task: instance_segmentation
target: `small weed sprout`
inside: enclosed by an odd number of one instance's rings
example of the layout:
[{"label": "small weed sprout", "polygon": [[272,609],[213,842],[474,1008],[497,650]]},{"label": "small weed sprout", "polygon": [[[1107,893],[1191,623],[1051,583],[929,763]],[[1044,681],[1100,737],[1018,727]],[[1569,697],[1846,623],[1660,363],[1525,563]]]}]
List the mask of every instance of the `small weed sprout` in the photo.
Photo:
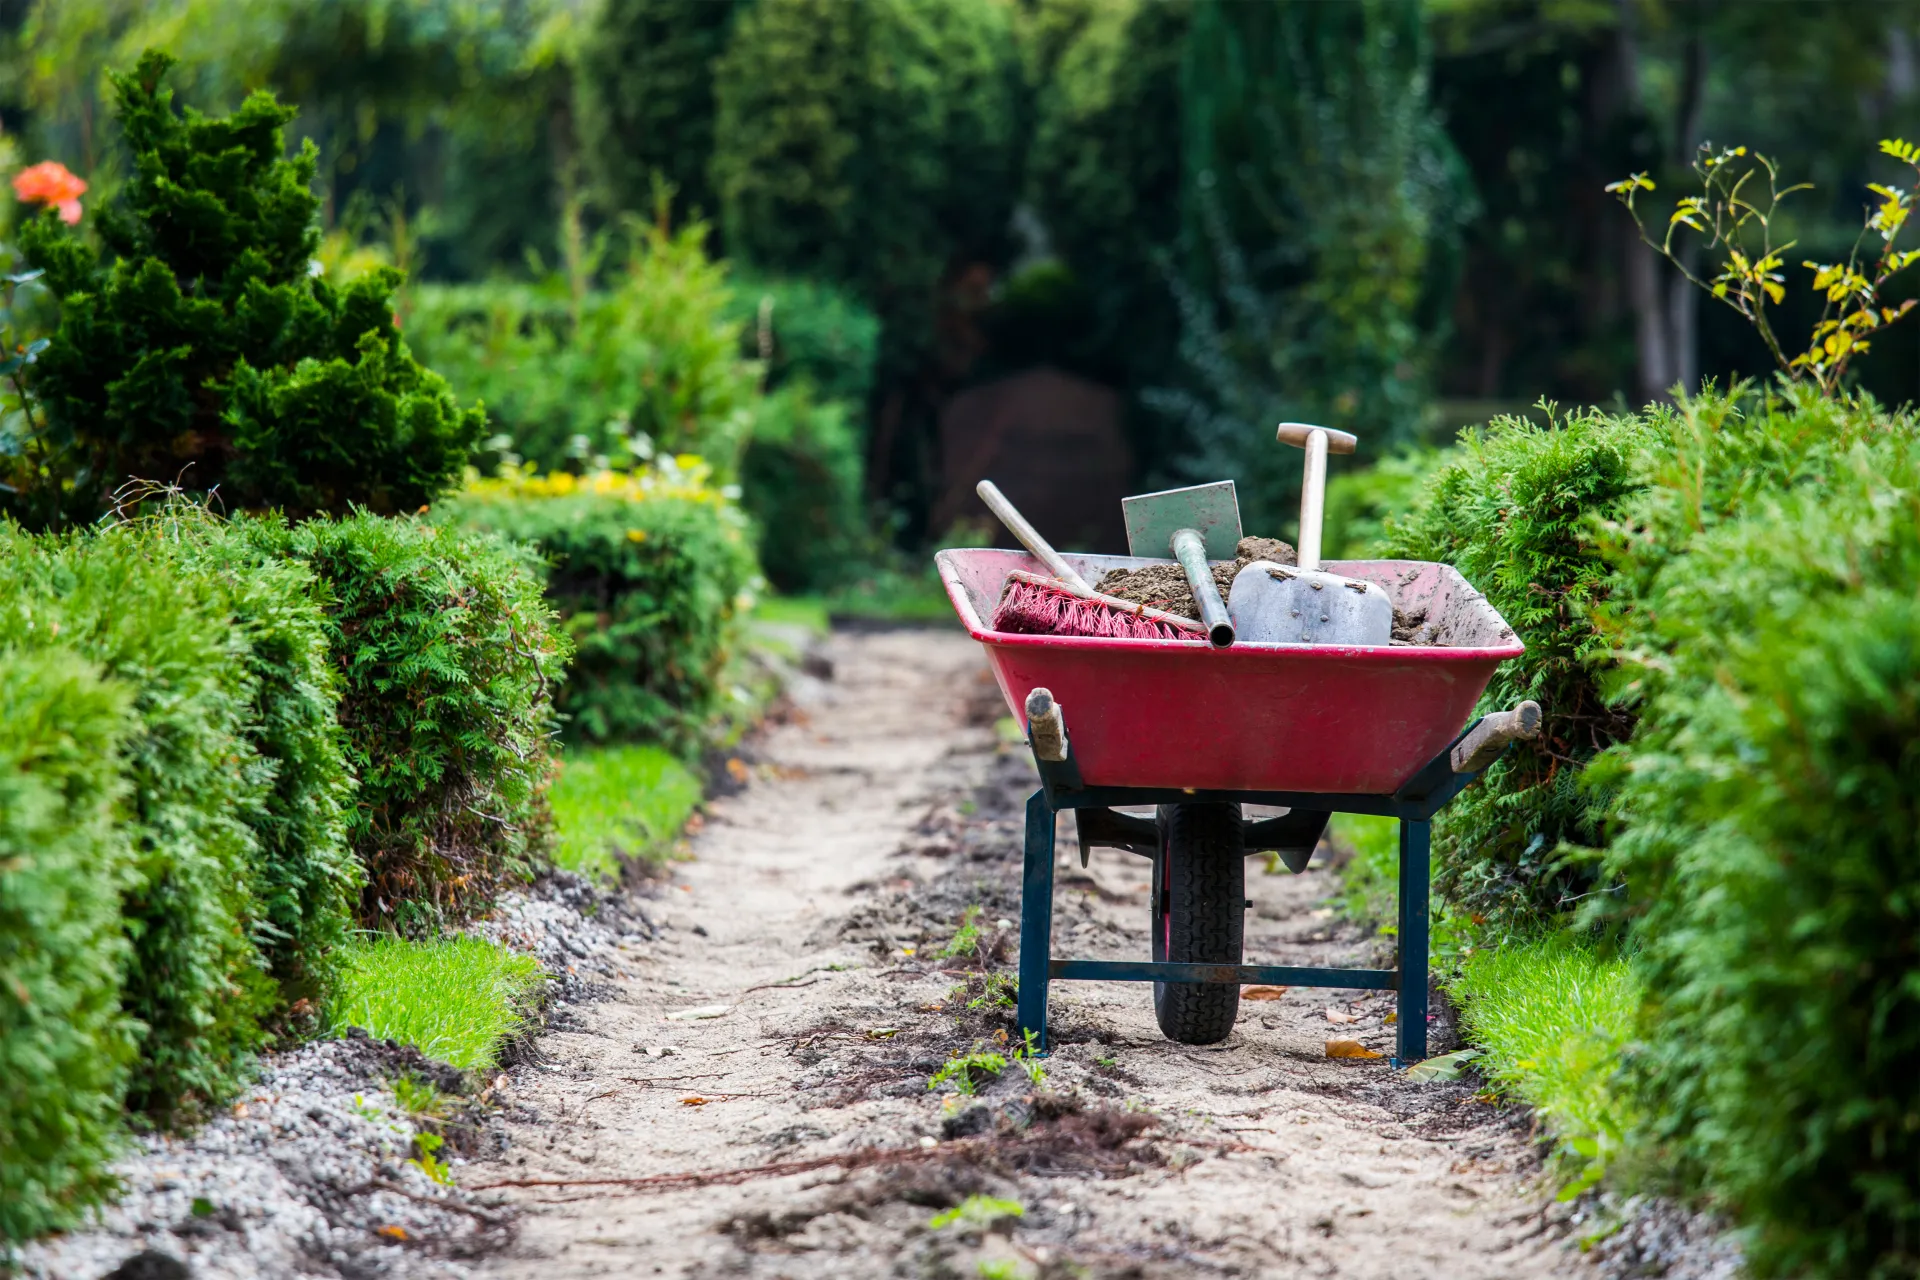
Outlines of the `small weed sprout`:
[{"label": "small weed sprout", "polygon": [[957,1002],[965,998],[965,1008],[972,1012],[985,1012],[1003,1008],[1010,1009],[1016,1006],[1017,982],[1005,973],[987,973],[980,981],[978,991],[969,997],[974,988],[973,981],[956,985],[947,995],[948,1002]]},{"label": "small weed sprout", "polygon": [[982,938],[982,932],[978,922],[983,913],[983,908],[977,904],[967,907],[963,913],[959,929],[951,940],[939,954],[941,958],[952,959],[975,955],[979,949]]},{"label": "small weed sprout", "polygon": [[1024,1044],[1014,1052],[1014,1061],[1019,1064],[1033,1086],[1037,1089],[1044,1089],[1046,1085],[1046,1074],[1038,1052],[1035,1047],[1035,1034],[1030,1028],[1023,1031]]},{"label": "small weed sprout", "polygon": [[443,1119],[447,1111],[447,1096],[430,1082],[411,1073],[406,1073],[391,1079],[389,1086],[399,1107],[409,1115],[431,1119]]},{"label": "small weed sprout", "polygon": [[450,1167],[438,1158],[437,1154],[444,1144],[444,1138],[437,1134],[423,1131],[414,1134],[413,1143],[419,1154],[407,1162],[418,1168],[436,1183],[449,1186],[454,1185]]},{"label": "small weed sprout", "polygon": [[384,1114],[379,1108],[367,1102],[362,1094],[354,1094],[353,1110],[363,1119],[378,1124],[384,1120]]},{"label": "small weed sprout", "polygon": [[954,1056],[929,1079],[928,1089],[936,1089],[945,1084],[951,1084],[961,1094],[969,1096],[975,1095],[981,1085],[998,1078],[1008,1065],[1008,1058],[1000,1053],[985,1049],[977,1042],[972,1051]]},{"label": "small weed sprout", "polygon": [[976,1274],[983,1280],[1023,1280],[1029,1273],[1016,1259],[981,1259],[976,1266]]},{"label": "small weed sprout", "polygon": [[975,1193],[959,1204],[932,1217],[928,1223],[929,1229],[940,1230],[950,1227],[957,1227],[964,1231],[984,1231],[1006,1219],[1024,1217],[1024,1208],[1019,1202]]}]

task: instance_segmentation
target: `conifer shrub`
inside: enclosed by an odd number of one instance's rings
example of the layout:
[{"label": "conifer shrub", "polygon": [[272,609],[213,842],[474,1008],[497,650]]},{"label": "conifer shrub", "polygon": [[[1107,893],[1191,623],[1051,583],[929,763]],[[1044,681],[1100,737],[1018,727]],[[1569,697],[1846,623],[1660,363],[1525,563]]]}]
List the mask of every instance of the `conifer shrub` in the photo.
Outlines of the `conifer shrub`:
[{"label": "conifer shrub", "polygon": [[[1642,1143],[1679,1184],[1703,1184],[1752,1228],[1749,1262],[1758,1275],[1898,1277],[1920,1270],[1920,985],[1920,749],[1920,466],[1920,422],[1870,406],[1808,404],[1775,420],[1787,437],[1777,442],[1732,425],[1730,432],[1810,481],[1757,492],[1736,518],[1717,521],[1645,577],[1626,622],[1623,675],[1635,683],[1641,720],[1632,741],[1602,756],[1595,775],[1615,789],[1622,828],[1608,861],[1637,910],[1635,931],[1649,994],[1633,1078],[1650,1100]],[[1661,515],[1682,521],[1699,484],[1664,499]],[[1700,474],[1682,457],[1669,464],[1670,478]],[[1795,428],[1839,437],[1795,441]],[[1697,441],[1713,447],[1726,430]]]},{"label": "conifer shrub", "polygon": [[246,516],[228,525],[198,507],[176,504],[154,520],[165,544],[189,571],[212,575],[242,641],[254,701],[245,734],[272,774],[259,806],[243,815],[255,838],[253,891],[259,904],[254,936],[286,1003],[323,998],[337,970],[337,952],[349,931],[364,874],[348,842],[348,819],[354,788],[335,708],[340,691],[326,629],[326,592],[306,563],[266,555]]},{"label": "conifer shrub", "polygon": [[353,502],[379,510],[413,510],[456,481],[485,425],[480,411],[459,409],[444,381],[414,360],[398,330],[390,297],[402,276],[381,268],[338,291],[309,270],[319,241],[312,183],[318,153],[311,142],[288,159],[283,131],[297,112],[259,91],[227,118],[177,111],[165,82],[171,59],[148,52],[132,74],[111,77],[130,175],[119,200],[97,218],[102,254],[50,213],[21,227],[19,243],[61,305],[60,324],[32,372],[31,388],[45,410],[49,447],[60,455],[70,517],[88,519],[129,476],[220,491],[229,505],[340,512]]},{"label": "conifer shrub", "polygon": [[122,741],[118,762],[129,791],[122,815],[132,859],[120,906],[131,951],[123,971],[121,1006],[139,1025],[139,1054],[128,1081],[127,1106],[163,1126],[191,1123],[230,1094],[263,1034],[259,1024],[274,998],[252,937],[260,917],[252,890],[256,840],[246,818],[262,808],[273,772],[248,739],[254,692],[244,636],[232,625],[223,590],[210,574],[189,571],[152,530],[135,528],[31,539],[12,526],[0,526],[0,651],[33,652],[55,646],[75,651],[131,690],[135,723]]},{"label": "conifer shrub", "polygon": [[549,563],[548,600],[561,619],[575,656],[555,702],[565,718],[564,734],[573,741],[651,740],[684,752],[695,749],[723,694],[722,675],[735,642],[742,597],[756,577],[748,524],[736,505],[707,483],[699,467],[687,472],[671,465],[636,473],[517,475],[479,483],[445,505],[445,518],[471,529],[483,529],[536,547]]},{"label": "conifer shrub", "polygon": [[1608,574],[1599,521],[1619,514],[1622,501],[1645,485],[1641,454],[1664,439],[1665,415],[1656,410],[1645,416],[1576,412],[1540,424],[1509,417],[1463,436],[1422,489],[1412,512],[1390,528],[1385,555],[1453,564],[1497,608],[1527,646],[1526,653],[1498,668],[1481,703],[1484,710],[1506,708],[1525,698],[1540,702],[1546,721],[1538,742],[1517,744],[1434,820],[1437,884],[1448,899],[1476,915],[1525,920],[1558,915],[1592,883],[1591,867],[1568,862],[1563,844],[1591,847],[1601,842],[1604,800],[1580,786],[1584,763],[1631,731],[1631,717],[1607,702],[1595,666],[1606,661],[1608,642],[1595,631],[1590,610],[1608,594]]},{"label": "conifer shrub", "polygon": [[759,564],[770,583],[783,592],[797,593],[824,591],[843,584],[869,560],[862,499],[863,484],[861,448],[844,403],[816,400],[806,384],[792,384],[762,400],[741,469],[741,503],[757,524]]},{"label": "conifer shrub", "polygon": [[764,378],[770,391],[796,382],[807,383],[820,399],[842,401],[856,418],[863,414],[874,388],[881,326],[873,311],[845,290],[814,279],[773,277],[736,272],[731,282],[728,316],[741,326],[744,353],[765,361]]},{"label": "conifer shrub", "polygon": [[113,1153],[134,1033],[118,999],[128,946],[120,924],[120,898],[133,874],[125,835],[114,819],[124,789],[118,760],[123,740],[135,730],[131,689],[61,645],[35,651],[0,650],[0,1241],[17,1241],[74,1223],[83,1209],[108,1195],[113,1183],[104,1166]]},{"label": "conifer shrub", "polygon": [[504,886],[528,878],[547,840],[544,795],[550,773],[551,697],[570,648],[542,598],[539,566],[524,550],[483,535],[411,518],[390,519],[359,512],[340,521],[254,522],[243,527],[255,547],[306,565],[324,590],[325,625],[346,758],[359,787],[347,817],[348,839],[366,874],[358,913],[366,922],[417,933],[486,908]]}]

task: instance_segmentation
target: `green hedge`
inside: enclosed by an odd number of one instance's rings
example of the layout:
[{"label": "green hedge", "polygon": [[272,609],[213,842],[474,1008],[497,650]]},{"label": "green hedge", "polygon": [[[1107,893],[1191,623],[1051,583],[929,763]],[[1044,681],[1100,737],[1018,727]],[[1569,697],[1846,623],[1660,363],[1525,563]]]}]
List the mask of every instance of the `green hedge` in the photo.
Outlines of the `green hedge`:
[{"label": "green hedge", "polygon": [[244,638],[231,624],[222,590],[212,576],[183,566],[167,541],[146,528],[120,528],[101,535],[30,539],[9,526],[0,530],[0,649],[31,652],[53,643],[71,648],[132,689],[137,726],[124,740],[120,761],[132,795],[124,815],[134,871],[121,904],[133,953],[125,969],[122,1007],[141,1024],[140,1053],[128,1085],[128,1106],[167,1124],[191,1120],[228,1095],[262,1034],[258,1021],[272,1003],[271,984],[257,962],[251,934],[258,918],[251,889],[256,845],[245,817],[263,806],[271,772],[245,734],[254,709]]},{"label": "green hedge", "polygon": [[1540,742],[1518,744],[1437,817],[1433,831],[1442,894],[1473,914],[1504,919],[1556,916],[1593,884],[1590,866],[1567,861],[1564,845],[1594,846],[1601,841],[1605,801],[1580,785],[1585,762],[1631,730],[1632,717],[1607,702],[1594,669],[1610,648],[1594,627],[1589,611],[1610,589],[1598,520],[1618,514],[1623,500],[1646,485],[1641,458],[1668,437],[1671,417],[1658,410],[1646,416],[1577,412],[1541,425],[1519,418],[1503,418],[1484,430],[1467,432],[1427,481],[1412,511],[1390,529],[1385,550],[1389,556],[1451,563],[1497,607],[1528,647],[1524,657],[1501,665],[1481,704],[1495,710],[1527,698],[1539,701],[1547,718]]},{"label": "green hedge", "polygon": [[547,836],[543,795],[550,773],[551,694],[569,650],[542,598],[538,565],[522,550],[474,533],[413,519],[390,519],[359,513],[340,521],[311,521],[291,528],[279,520],[248,522],[242,530],[260,551],[310,568],[325,592],[325,634],[339,693],[338,713],[348,763],[360,781],[357,799],[349,814],[348,835],[367,877],[360,901],[362,919],[408,930],[426,929],[486,908],[504,885],[527,878]]},{"label": "green hedge", "polygon": [[1920,1272],[1920,833],[1920,470],[1920,419],[1812,403],[1793,413],[1704,420],[1661,475],[1661,500],[1635,534],[1686,520],[1698,483],[1703,455],[1734,455],[1742,464],[1721,473],[1746,501],[1715,495],[1711,505],[1742,507],[1745,517],[1710,527],[1648,571],[1622,617],[1629,677],[1643,713],[1632,741],[1604,756],[1595,773],[1617,789],[1621,833],[1607,863],[1635,905],[1639,961],[1650,989],[1636,1077],[1651,1099],[1643,1141],[1684,1183],[1700,1180],[1756,1229],[1749,1258],[1758,1275],[1895,1278]]},{"label": "green hedge", "polygon": [[38,652],[0,652],[0,1241],[17,1240],[74,1223],[82,1209],[109,1194],[113,1182],[103,1167],[116,1148],[122,1093],[135,1036],[118,1000],[127,943],[120,926],[119,899],[132,874],[125,832],[113,822],[124,788],[118,763],[122,743],[136,729],[130,687],[102,677],[97,667],[61,645]]},{"label": "green hedge", "polygon": [[632,476],[604,474],[583,479],[564,474],[483,482],[444,506],[444,519],[537,546],[550,562],[549,595],[577,652],[557,699],[571,740],[650,739],[683,751],[696,746],[722,695],[722,675],[735,638],[739,602],[756,575],[745,520],[733,504],[704,484],[661,484],[657,489]]}]

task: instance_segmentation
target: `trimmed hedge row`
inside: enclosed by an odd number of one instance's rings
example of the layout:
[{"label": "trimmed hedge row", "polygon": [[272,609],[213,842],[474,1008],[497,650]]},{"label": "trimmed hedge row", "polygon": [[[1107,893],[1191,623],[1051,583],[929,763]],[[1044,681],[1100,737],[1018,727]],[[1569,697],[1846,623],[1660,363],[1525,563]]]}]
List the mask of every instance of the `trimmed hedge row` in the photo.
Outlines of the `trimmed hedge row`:
[{"label": "trimmed hedge row", "polygon": [[176,1129],[206,1116],[240,1085],[254,1050],[325,1000],[356,904],[365,923],[418,927],[484,908],[501,885],[527,873],[546,833],[542,791],[549,767],[550,691],[566,655],[528,554],[488,537],[416,521],[368,517],[290,526],[278,517],[220,522],[194,506],[170,505],[157,514],[87,533],[33,537],[0,523],[0,1238],[21,1238],[70,1223],[110,1188],[104,1170],[124,1109],[149,1124]]},{"label": "trimmed hedge row", "polygon": [[694,750],[722,695],[722,675],[736,638],[740,606],[756,575],[748,523],[737,506],[708,484],[702,466],[672,464],[644,473],[516,475],[477,484],[441,507],[440,518],[468,529],[484,530],[535,546],[550,560],[549,598],[577,652],[557,698],[568,738],[578,741],[655,740],[681,751]]},{"label": "trimmed hedge row", "polygon": [[1920,967],[1920,812],[1920,604],[1920,415],[1787,390],[1766,395],[1708,396],[1636,415],[1580,414],[1541,426],[1510,420],[1469,436],[1438,465],[1413,513],[1390,532],[1392,553],[1452,561],[1498,605],[1530,646],[1488,689],[1489,706],[1536,696],[1549,715],[1545,740],[1506,758],[1436,824],[1443,892],[1499,932],[1559,923],[1624,925],[1647,994],[1626,1079],[1644,1099],[1632,1168],[1658,1171],[1668,1190],[1711,1196],[1752,1227],[1750,1263],[1758,1275],[1911,1276],[1920,1265]]}]

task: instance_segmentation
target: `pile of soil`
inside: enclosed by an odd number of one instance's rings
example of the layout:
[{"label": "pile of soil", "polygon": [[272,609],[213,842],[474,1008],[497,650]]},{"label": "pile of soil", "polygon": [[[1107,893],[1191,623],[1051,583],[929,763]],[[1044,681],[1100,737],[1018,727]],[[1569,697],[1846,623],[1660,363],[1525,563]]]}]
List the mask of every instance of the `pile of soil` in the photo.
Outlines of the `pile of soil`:
[{"label": "pile of soil", "polygon": [[[1116,569],[1108,572],[1095,588],[1106,594],[1198,620],[1199,613],[1183,571],[1176,562],[1169,562],[1136,569]],[[1297,553],[1291,545],[1277,539],[1249,536],[1238,540],[1235,561],[1214,563],[1212,572],[1223,601],[1229,599],[1232,581],[1240,570],[1256,560],[1266,560],[1285,565],[1297,564]]]}]

